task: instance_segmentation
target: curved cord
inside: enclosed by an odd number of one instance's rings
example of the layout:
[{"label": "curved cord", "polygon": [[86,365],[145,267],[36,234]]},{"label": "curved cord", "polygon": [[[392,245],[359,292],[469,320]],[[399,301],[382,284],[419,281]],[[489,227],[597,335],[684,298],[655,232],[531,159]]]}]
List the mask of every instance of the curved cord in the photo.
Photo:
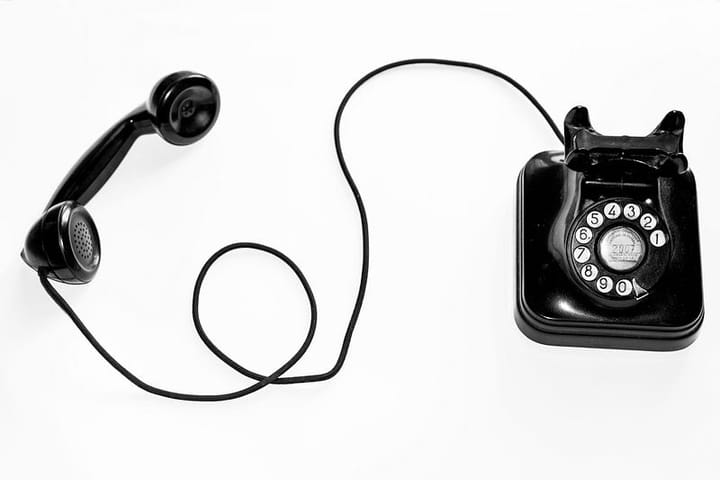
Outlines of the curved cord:
[{"label": "curved cord", "polygon": [[305,340],[297,352],[284,364],[274,372],[246,388],[225,394],[188,394],[175,392],[155,387],[141,380],[122,365],[107,351],[91,333],[71,307],[51,284],[46,273],[42,269],[38,272],[41,284],[53,300],[69,317],[89,342],[108,363],[133,384],[149,393],[173,399],[191,401],[218,401],[234,399],[247,395],[262,388],[275,381],[295,364],[305,353],[311,344],[317,324],[317,311],[315,298],[308,281],[298,266],[289,258],[279,251],[265,245],[253,243],[235,243],[222,248],[210,257],[202,268],[197,278],[193,294],[193,315],[196,326],[200,325],[198,310],[200,289],[208,271],[215,261],[227,252],[238,249],[252,249],[266,252],[278,258],[291,268],[300,281],[307,295],[311,310],[310,323]]},{"label": "curved cord", "polygon": [[[152,394],[180,400],[197,401],[220,401],[242,397],[271,384],[291,384],[323,381],[334,377],[341,369],[347,357],[353,333],[363,304],[368,278],[369,256],[369,232],[367,215],[359,190],[348,169],[341,145],[340,128],[342,116],[351,97],[362,85],[374,77],[390,69],[415,64],[433,64],[473,69],[484,72],[502,79],[520,91],[542,115],[560,141],[564,143],[563,135],[548,113],[529,91],[511,77],[499,71],[476,63],[441,59],[420,58],[398,61],[384,65],[368,73],[352,85],[339,104],[335,117],[333,134],[336,153],[341,170],[355,199],[361,223],[362,245],[362,263],[359,288],[339,355],[333,367],[325,373],[297,376],[281,377],[300,360],[311,344],[317,324],[317,311],[315,299],[309,283],[300,269],[289,257],[271,247],[255,243],[236,243],[225,246],[212,255],[203,266],[197,278],[193,292],[192,313],[196,331],[206,346],[221,360],[239,373],[257,381],[246,388],[225,394],[185,394],[158,388],[142,381],[123,366],[98,342],[71,307],[51,284],[45,271],[39,270],[40,282],[51,298],[69,317],[89,342],[110,365],[136,386]],[[199,317],[199,300],[201,288],[208,270],[222,255],[237,249],[252,249],[269,253],[284,262],[298,277],[306,293],[310,307],[310,323],[307,335],[299,350],[285,363],[270,375],[262,375],[247,369],[230,358],[212,342],[205,332]]]}]

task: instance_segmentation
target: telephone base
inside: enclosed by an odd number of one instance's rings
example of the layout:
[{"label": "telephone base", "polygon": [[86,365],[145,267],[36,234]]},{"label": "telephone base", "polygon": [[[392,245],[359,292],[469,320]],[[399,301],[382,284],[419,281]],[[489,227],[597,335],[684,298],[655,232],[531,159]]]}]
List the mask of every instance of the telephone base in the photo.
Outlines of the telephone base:
[{"label": "telephone base", "polygon": [[668,268],[659,282],[646,295],[619,300],[588,289],[587,285],[594,286],[597,278],[579,285],[565,246],[575,227],[579,214],[586,211],[583,205],[588,202],[602,201],[602,197],[589,199],[577,193],[578,201],[572,200],[577,188],[581,190],[583,179],[566,167],[564,152],[547,150],[530,159],[519,174],[517,185],[517,252],[515,319],[520,330],[530,339],[543,344],[565,346],[664,351],[678,350],[687,347],[697,338],[704,315],[700,267],[697,212],[694,177],[689,170],[667,182],[662,182],[657,211],[664,212],[669,238],[673,240]]}]

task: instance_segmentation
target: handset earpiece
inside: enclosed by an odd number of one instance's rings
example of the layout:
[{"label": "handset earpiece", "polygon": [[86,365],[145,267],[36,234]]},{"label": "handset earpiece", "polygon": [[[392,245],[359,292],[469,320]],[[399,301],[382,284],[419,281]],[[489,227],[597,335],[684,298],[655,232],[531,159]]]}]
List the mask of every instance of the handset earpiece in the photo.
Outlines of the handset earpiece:
[{"label": "handset earpiece", "polygon": [[188,145],[197,141],[207,134],[214,124],[216,120],[220,105],[219,93],[214,83],[207,76],[187,71],[181,71],[169,75],[162,79],[155,85],[147,102],[146,107],[153,120],[153,126],[157,133],[172,145]]},{"label": "handset earpiece", "polygon": [[100,246],[98,233],[92,218],[84,207],[104,185],[117,168],[137,138],[146,134],[157,133],[168,142],[175,145],[188,145],[197,141],[207,134],[216,121],[220,105],[219,93],[214,83],[207,77],[198,73],[182,71],[167,75],[155,85],[147,102],[131,112],[109,129],[76,163],[52,196],[43,215],[32,227],[27,237],[21,256],[27,264],[36,270],[42,270],[50,278],[67,283],[87,283],[93,278],[100,262]]}]

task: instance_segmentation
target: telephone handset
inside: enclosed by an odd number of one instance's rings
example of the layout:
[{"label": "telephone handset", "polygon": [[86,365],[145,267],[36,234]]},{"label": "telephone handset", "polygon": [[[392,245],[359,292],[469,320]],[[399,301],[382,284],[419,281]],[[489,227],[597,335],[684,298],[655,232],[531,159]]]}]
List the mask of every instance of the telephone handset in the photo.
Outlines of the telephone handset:
[{"label": "telephone handset", "polygon": [[686,347],[696,338],[704,313],[702,292],[695,180],[682,151],[684,116],[678,110],[669,113],[647,137],[603,136],[592,128],[586,107],[576,107],[569,112],[564,123],[565,152],[543,152],[532,158],[521,170],[518,181],[516,320],[521,330],[532,339],[545,344],[659,350],[673,350]]}]

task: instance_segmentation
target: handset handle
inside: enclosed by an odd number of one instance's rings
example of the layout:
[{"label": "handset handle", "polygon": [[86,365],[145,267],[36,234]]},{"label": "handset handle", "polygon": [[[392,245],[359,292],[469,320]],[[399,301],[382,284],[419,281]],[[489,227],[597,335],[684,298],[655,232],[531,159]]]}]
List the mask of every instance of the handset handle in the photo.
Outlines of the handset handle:
[{"label": "handset handle", "polygon": [[67,174],[50,199],[46,209],[62,202],[70,200],[82,205],[87,204],[102,187],[112,175],[120,164],[137,138],[145,134],[154,133],[152,117],[143,104],[109,129],[88,149]]}]

